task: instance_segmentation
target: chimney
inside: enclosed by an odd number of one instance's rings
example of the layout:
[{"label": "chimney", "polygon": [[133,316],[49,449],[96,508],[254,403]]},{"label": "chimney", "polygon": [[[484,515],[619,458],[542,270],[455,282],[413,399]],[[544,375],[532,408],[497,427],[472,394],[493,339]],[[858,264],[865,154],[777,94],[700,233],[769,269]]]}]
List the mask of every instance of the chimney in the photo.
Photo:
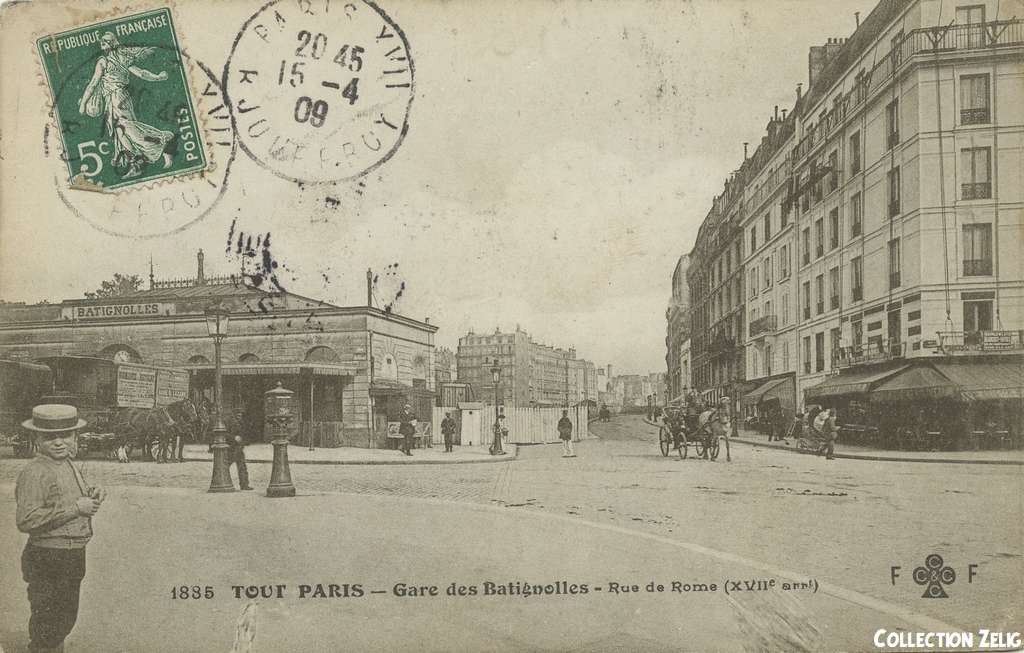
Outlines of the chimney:
[{"label": "chimney", "polygon": [[149,285],[149,289],[153,290],[155,286],[155,279],[153,263],[152,254],[150,257]]},{"label": "chimney", "polygon": [[781,118],[784,122],[786,119],[787,109],[782,109],[781,116]]},{"label": "chimney", "polygon": [[745,162],[748,158],[748,148],[749,142],[743,142],[744,154],[744,160]]},{"label": "chimney", "polygon": [[773,119],[778,121],[779,117],[779,109],[778,105],[774,105],[774,112]]},{"label": "chimney", "polygon": [[827,61],[827,50],[826,46],[811,46],[809,50],[808,59],[808,84],[809,88],[814,85],[815,81],[817,80],[824,69]]},{"label": "chimney", "polygon": [[797,98],[798,102],[801,99],[802,95],[802,83],[798,83],[796,89],[797,94]]},{"label": "chimney", "polygon": [[859,28],[860,24],[860,12],[855,12],[856,29],[857,28]]},{"label": "chimney", "polygon": [[202,249],[199,249],[197,255],[197,268],[196,285],[205,285],[204,262],[204,254]]},{"label": "chimney", "polygon": [[372,269],[368,268],[366,274],[366,279],[367,307],[373,308],[372,290],[373,278]]}]

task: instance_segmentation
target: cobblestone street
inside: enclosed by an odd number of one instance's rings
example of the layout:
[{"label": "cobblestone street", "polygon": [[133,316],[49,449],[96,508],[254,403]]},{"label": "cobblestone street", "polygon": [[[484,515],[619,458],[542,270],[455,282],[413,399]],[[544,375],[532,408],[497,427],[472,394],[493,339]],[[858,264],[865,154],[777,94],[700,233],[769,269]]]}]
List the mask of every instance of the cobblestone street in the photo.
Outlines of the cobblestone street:
[{"label": "cobblestone street", "polygon": [[[1006,494],[1021,495],[1023,478],[1018,466],[962,465],[857,461],[833,461],[735,443],[731,462],[711,462],[660,456],[655,431],[638,417],[620,416],[610,423],[591,425],[598,439],[580,443],[578,459],[563,459],[555,446],[522,447],[517,461],[500,464],[380,466],[292,465],[292,475],[301,495],[346,495],[428,499],[440,507],[454,503],[500,507],[519,513],[535,513],[613,530],[642,542],[654,539],[675,542],[683,548],[665,558],[648,558],[643,547],[619,551],[617,559],[638,583],[685,559],[716,565],[752,567],[762,573],[773,570],[832,584],[853,603],[904,606],[906,613],[964,628],[1015,628],[1022,605],[998,597],[1019,597],[1014,580],[1023,574],[1021,504],[1000,499]],[[124,465],[87,459],[82,467],[89,481],[113,487],[145,486],[190,491],[188,503],[205,501],[210,469],[205,463]],[[911,570],[933,551],[957,568],[958,578],[947,601],[920,600],[921,588],[911,580]],[[271,466],[255,463],[249,467],[255,488],[266,487]],[[4,477],[11,480],[21,461],[3,460],[0,465]],[[440,525],[436,532],[420,534],[425,539],[443,538],[447,529]],[[976,564],[976,576],[968,583],[967,564]],[[895,585],[890,576],[891,566],[902,567]],[[289,505],[286,501],[273,503],[275,513]]]}]

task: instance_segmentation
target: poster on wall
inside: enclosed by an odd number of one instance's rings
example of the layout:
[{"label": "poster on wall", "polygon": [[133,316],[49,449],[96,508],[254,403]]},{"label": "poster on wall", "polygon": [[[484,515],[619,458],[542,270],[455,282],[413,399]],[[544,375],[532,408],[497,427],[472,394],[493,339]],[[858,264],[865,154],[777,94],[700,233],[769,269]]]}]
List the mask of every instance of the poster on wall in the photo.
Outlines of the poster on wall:
[{"label": "poster on wall", "polygon": [[157,374],[157,369],[131,365],[120,365],[117,369],[117,388],[116,395],[118,407],[151,408],[155,405]]}]

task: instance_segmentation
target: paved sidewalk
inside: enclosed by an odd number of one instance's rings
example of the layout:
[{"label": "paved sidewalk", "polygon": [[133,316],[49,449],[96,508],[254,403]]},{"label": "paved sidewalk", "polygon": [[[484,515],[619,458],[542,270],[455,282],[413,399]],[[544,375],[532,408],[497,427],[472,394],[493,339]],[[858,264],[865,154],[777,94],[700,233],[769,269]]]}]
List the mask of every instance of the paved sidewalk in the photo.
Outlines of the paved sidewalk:
[{"label": "paved sidewalk", "polygon": [[[837,443],[835,457],[841,459],[881,461],[968,464],[1024,465],[1024,451],[1020,450],[954,451],[906,451],[878,449]],[[741,428],[738,437],[730,438],[730,441],[760,447],[788,451],[799,454],[814,455],[812,451],[798,449],[795,441],[767,442],[767,435]],[[661,425],[645,419],[646,424],[656,427]]]},{"label": "paved sidewalk", "polygon": [[[406,456],[397,450],[383,449],[368,449],[349,447],[311,449],[301,445],[288,445],[289,464],[325,464],[344,465],[395,464],[399,465],[426,464],[490,463],[514,460],[518,455],[518,446],[513,444],[505,444],[505,455],[491,456],[486,447],[455,447],[453,453],[445,453],[443,446],[413,450],[412,456]],[[268,463],[273,461],[273,446],[267,443],[245,445],[246,462]],[[187,461],[212,461],[212,455],[205,444],[189,444],[184,447],[183,458]]]}]

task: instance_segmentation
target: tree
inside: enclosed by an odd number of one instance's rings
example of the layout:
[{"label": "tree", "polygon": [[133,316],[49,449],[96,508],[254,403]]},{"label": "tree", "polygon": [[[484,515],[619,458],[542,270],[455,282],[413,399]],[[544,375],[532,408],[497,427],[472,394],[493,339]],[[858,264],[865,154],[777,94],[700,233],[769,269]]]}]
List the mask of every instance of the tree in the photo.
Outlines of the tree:
[{"label": "tree", "polygon": [[115,273],[112,280],[107,280],[102,282],[100,288],[95,291],[85,293],[85,297],[92,299],[96,299],[122,296],[139,290],[142,284],[142,279],[137,275],[123,275],[119,273]]}]

